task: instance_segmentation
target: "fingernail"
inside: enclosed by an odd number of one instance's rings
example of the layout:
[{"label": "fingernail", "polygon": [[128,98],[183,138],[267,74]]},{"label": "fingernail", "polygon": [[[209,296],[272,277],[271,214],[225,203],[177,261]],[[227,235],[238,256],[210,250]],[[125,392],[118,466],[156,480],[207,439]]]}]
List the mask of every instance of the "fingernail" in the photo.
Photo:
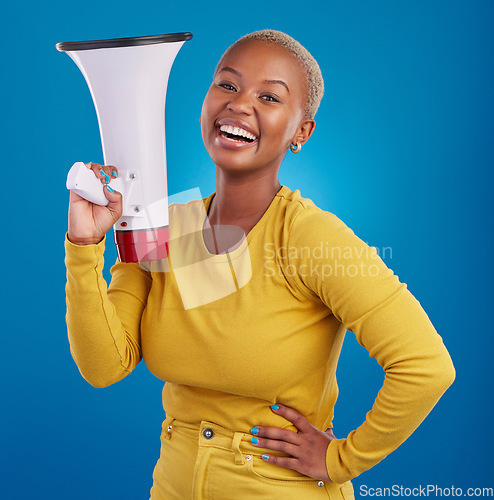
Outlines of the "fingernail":
[{"label": "fingernail", "polygon": [[103,170],[100,170],[100,174],[103,176],[107,175],[106,174]]},{"label": "fingernail", "polygon": [[113,189],[108,185],[106,185],[106,187],[109,192],[114,193],[114,189]]},{"label": "fingernail", "polygon": [[249,431],[253,434],[257,434],[259,432],[259,428],[255,427],[253,428]]},{"label": "fingernail", "polygon": [[276,410],[280,409],[278,408],[280,407],[276,404],[275,404],[271,406],[271,409]]},{"label": "fingernail", "polygon": [[269,455],[265,454],[263,454],[262,457],[262,459],[267,460],[269,459]]},{"label": "fingernail", "polygon": [[255,437],[251,438],[251,443],[253,444],[257,444],[259,441],[259,439]]},{"label": "fingernail", "polygon": [[116,171],[112,171],[112,175],[113,177],[117,177],[117,172]]},{"label": "fingernail", "polygon": [[110,182],[110,178],[107,174],[105,177],[105,182],[108,183]]}]

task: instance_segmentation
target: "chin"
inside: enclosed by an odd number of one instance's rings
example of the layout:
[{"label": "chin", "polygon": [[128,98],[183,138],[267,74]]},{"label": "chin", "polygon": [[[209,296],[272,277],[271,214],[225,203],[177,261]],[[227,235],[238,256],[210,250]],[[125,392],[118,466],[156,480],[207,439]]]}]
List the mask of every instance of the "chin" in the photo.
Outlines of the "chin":
[{"label": "chin", "polygon": [[249,151],[241,151],[229,150],[221,148],[221,149],[213,146],[212,148],[207,148],[207,152],[214,163],[217,167],[226,171],[242,171],[251,169],[255,161],[252,155],[246,154]]}]

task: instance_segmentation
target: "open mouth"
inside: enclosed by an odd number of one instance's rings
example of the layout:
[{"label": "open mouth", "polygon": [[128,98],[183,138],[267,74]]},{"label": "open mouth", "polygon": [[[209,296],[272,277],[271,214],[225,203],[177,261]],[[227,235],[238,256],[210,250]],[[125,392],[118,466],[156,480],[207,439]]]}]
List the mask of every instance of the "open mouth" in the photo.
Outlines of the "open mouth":
[{"label": "open mouth", "polygon": [[254,142],[257,138],[255,135],[239,127],[235,127],[231,125],[221,125],[219,129],[220,131],[220,136],[224,138],[233,142],[248,143]]}]

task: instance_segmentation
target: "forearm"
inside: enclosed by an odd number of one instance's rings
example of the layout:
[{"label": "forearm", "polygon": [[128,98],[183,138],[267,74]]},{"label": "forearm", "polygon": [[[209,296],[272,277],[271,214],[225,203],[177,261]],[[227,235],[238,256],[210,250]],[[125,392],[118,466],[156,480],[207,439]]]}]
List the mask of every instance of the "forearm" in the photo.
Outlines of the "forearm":
[{"label": "forearm", "polygon": [[66,294],[67,312],[66,317],[71,353],[83,377],[96,388],[110,385],[125,377],[137,365],[141,358],[141,353],[138,335],[129,335],[117,313],[115,304],[109,298],[106,283],[102,274],[104,262],[104,240],[95,245],[78,246],[65,239],[67,275]]},{"label": "forearm", "polygon": [[386,371],[385,380],[372,408],[363,424],[349,434],[347,438],[333,441],[328,447],[326,458],[328,473],[332,480],[339,483],[354,478],[379,462],[404,442],[420,424],[454,380],[455,372],[452,361],[441,339],[417,300],[403,286],[390,300],[391,304],[356,321],[352,328],[361,344],[368,348],[370,356],[376,358]]}]

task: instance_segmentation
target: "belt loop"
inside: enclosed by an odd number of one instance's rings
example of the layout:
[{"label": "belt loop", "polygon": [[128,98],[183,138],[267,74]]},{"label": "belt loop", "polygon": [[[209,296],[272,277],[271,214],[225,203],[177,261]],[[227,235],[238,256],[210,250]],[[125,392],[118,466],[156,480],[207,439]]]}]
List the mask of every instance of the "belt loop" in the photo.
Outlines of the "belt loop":
[{"label": "belt loop", "polygon": [[163,423],[163,435],[164,435],[166,439],[170,439],[173,427],[173,423],[175,419],[172,417],[167,417]]},{"label": "belt loop", "polygon": [[235,432],[233,438],[232,447],[234,451],[235,457],[235,464],[238,465],[243,465],[245,462],[239,446],[243,435],[243,433],[239,432]]}]

